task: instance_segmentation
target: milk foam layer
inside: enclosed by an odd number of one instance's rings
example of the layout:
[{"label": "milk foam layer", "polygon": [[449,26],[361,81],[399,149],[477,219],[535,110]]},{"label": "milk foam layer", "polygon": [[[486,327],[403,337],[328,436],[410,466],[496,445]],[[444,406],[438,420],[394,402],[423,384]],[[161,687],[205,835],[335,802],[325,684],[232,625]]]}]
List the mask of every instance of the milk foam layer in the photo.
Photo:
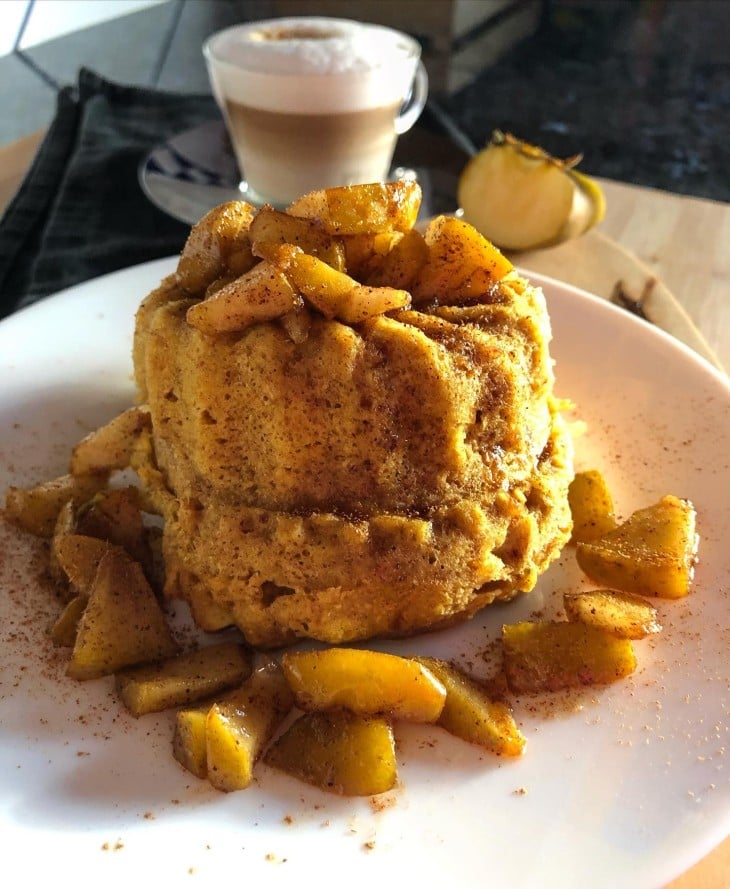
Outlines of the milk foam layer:
[{"label": "milk foam layer", "polygon": [[[244,105],[270,111],[305,113],[338,113],[390,105],[401,101],[408,93],[420,55],[420,46],[408,36],[387,28],[334,18],[311,17],[276,19],[231,27],[213,36],[205,45],[204,50],[217,100],[223,105],[225,98]],[[313,33],[321,33],[323,37],[311,38]],[[305,36],[293,38],[297,31]]]}]

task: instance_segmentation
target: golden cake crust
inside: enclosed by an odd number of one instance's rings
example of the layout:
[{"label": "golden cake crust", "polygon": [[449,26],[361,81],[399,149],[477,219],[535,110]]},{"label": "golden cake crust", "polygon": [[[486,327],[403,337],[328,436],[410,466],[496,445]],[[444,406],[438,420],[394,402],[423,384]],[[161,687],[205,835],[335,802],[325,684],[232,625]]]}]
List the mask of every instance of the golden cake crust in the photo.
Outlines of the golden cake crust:
[{"label": "golden cake crust", "polygon": [[333,643],[418,632],[467,618],[484,605],[530,589],[567,540],[571,529],[566,489],[572,476],[570,440],[553,396],[549,321],[542,293],[513,272],[479,305],[431,307],[378,316],[356,327],[313,315],[306,339],[297,344],[276,321],[256,324],[239,333],[210,337],[185,322],[191,302],[172,276],[144,301],[136,317],[135,366],[140,395],[150,407],[152,426],[148,449],[138,468],[165,518],[164,542],[168,593],[188,600],[199,623],[210,630],[234,622],[253,645],[276,646],[305,636]]}]

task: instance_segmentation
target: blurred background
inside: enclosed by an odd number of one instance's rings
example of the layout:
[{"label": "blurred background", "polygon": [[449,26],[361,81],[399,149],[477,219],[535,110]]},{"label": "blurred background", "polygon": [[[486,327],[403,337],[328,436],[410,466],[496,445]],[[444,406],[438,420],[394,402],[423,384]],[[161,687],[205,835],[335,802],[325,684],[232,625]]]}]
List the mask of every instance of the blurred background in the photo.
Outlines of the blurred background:
[{"label": "blurred background", "polygon": [[210,33],[239,21],[294,14],[326,14],[377,22],[408,31],[421,42],[431,82],[431,103],[422,125],[440,128],[463,146],[483,147],[494,128],[502,128],[564,157],[583,151],[582,169],[589,173],[685,194],[730,201],[730,2],[723,0],[246,0],[1,0],[0,19],[0,145],[46,128],[53,118],[58,88],[75,83],[80,66],[120,83],[184,93],[210,93],[200,45]]}]

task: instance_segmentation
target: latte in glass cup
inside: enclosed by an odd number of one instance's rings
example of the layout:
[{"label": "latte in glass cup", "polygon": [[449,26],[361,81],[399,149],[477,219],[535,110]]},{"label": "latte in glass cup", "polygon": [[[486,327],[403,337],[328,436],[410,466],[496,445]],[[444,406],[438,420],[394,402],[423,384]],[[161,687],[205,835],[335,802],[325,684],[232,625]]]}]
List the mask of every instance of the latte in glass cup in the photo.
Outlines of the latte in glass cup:
[{"label": "latte in glass cup", "polygon": [[255,202],[284,206],[307,191],[341,185],[386,180],[398,135],[411,127],[424,107],[427,91],[427,77],[420,59],[420,45],[409,36],[388,28],[342,19],[313,17],[271,20],[235,26],[212,36],[203,46],[213,91],[225,118],[233,146],[245,183],[246,196]]}]

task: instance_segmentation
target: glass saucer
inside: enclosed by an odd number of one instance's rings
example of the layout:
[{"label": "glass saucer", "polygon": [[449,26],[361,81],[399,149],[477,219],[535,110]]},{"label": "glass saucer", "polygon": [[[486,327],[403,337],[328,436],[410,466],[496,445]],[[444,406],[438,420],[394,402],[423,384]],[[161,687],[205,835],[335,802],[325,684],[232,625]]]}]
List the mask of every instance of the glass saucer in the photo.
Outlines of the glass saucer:
[{"label": "glass saucer", "polygon": [[[209,210],[222,203],[234,200],[246,200],[256,205],[241,176],[223,120],[212,120],[179,134],[155,147],[141,162],[138,172],[140,185],[147,198],[162,211],[184,223],[194,224]],[[429,177],[422,171],[400,166],[392,170],[389,177],[392,181],[417,178],[423,189],[425,199],[427,192],[426,182]],[[426,212],[427,201],[423,200],[422,213]]]}]

